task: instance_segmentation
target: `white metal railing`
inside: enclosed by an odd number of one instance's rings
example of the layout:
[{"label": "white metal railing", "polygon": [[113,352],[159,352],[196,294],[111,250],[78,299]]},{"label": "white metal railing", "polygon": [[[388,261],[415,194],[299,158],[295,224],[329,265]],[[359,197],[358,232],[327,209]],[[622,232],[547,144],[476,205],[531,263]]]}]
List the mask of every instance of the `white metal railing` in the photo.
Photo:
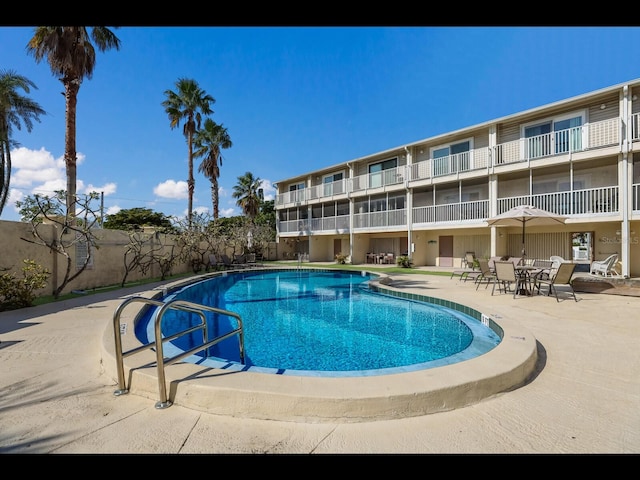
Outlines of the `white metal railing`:
[{"label": "white metal railing", "polygon": [[[417,181],[452,174],[485,169],[495,166],[529,161],[551,156],[616,145],[621,144],[622,119],[617,117],[582,126],[503,143],[491,148],[484,147],[436,159],[429,159],[413,164],[362,175],[333,182],[282,193],[276,195],[275,206],[280,207],[301,205],[310,200],[329,200],[337,196],[353,193],[365,194],[370,191],[386,187],[402,186],[406,182]],[[632,140],[640,140],[640,114],[633,114],[631,118],[631,130]]]},{"label": "white metal railing", "polygon": [[399,209],[395,210],[391,210],[363,213],[354,215],[354,229],[363,228],[370,228],[396,226],[406,226],[407,222],[406,215],[406,209]]},{"label": "white metal railing", "polygon": [[408,177],[410,181],[427,179],[435,177],[481,169],[486,169],[490,164],[490,152],[488,148],[479,148],[470,151],[415,163],[407,166],[409,172]]},{"label": "white metal railing", "polygon": [[413,217],[413,224],[419,224],[443,222],[478,221],[482,221],[489,217],[489,200],[474,201],[450,204],[414,207],[412,211]]},{"label": "white metal railing", "polygon": [[632,210],[636,211],[640,211],[640,184],[633,184],[632,189]]},{"label": "white metal railing", "polygon": [[351,184],[351,191],[355,192],[371,190],[394,185],[403,184],[405,177],[405,166],[402,166],[389,169],[353,177]]},{"label": "white metal railing", "polygon": [[[562,215],[570,216],[608,214],[619,213],[619,186],[610,186],[597,188],[541,194],[506,197],[497,199],[497,214],[502,213],[516,206],[526,204]],[[452,222],[477,223],[485,221],[490,215],[490,199],[438,205],[418,206],[412,209],[413,225]],[[278,222],[278,230],[281,233],[310,234],[322,232],[349,232],[349,217],[345,215],[319,218]],[[355,214],[353,229],[393,227],[407,227],[406,209],[399,209]],[[632,210],[640,211],[640,184],[633,184]]]},{"label": "white metal railing", "polygon": [[556,131],[545,134],[504,143],[496,146],[494,156],[494,165],[522,162],[539,158],[620,144],[621,118],[615,118],[592,123],[582,126]]},{"label": "white metal railing", "polygon": [[500,214],[516,206],[526,204],[561,215],[580,215],[602,213],[615,213],[619,212],[618,186],[607,187],[531,195],[501,198],[497,200],[497,213]]},{"label": "white metal railing", "polygon": [[349,230],[349,216],[334,216],[318,218],[311,219],[311,230],[314,232],[329,232],[333,231],[344,232]]}]

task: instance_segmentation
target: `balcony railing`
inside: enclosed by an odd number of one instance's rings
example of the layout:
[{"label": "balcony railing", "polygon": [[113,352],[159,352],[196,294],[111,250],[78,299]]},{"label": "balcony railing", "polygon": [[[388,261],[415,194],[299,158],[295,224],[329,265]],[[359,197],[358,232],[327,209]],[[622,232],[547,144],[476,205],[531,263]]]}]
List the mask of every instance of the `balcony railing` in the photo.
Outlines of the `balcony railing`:
[{"label": "balcony railing", "polygon": [[523,162],[550,156],[570,153],[597,148],[601,148],[620,144],[621,118],[614,118],[579,127],[556,131],[534,137],[526,138],[504,143],[496,146],[493,158],[495,166],[499,165]]},{"label": "balcony railing", "polygon": [[345,216],[333,216],[311,219],[311,228],[313,232],[330,232],[341,233],[349,231],[349,215]]},{"label": "balcony railing", "polygon": [[441,205],[413,207],[413,224],[425,224],[443,222],[482,221],[489,217],[489,200],[475,201]]},{"label": "balcony railing", "polygon": [[[612,146],[621,145],[622,118],[614,118],[528,138],[503,143],[494,147],[484,147],[436,159],[430,159],[413,164],[362,175],[308,188],[277,194],[275,203],[276,207],[300,205],[310,200],[329,200],[339,195],[354,193],[362,194],[382,188],[402,186],[406,181],[414,182],[448,175],[487,169],[494,166],[526,162],[546,157]],[[631,130],[632,140],[640,140],[640,114],[633,114],[631,118]]]},{"label": "balcony railing", "polygon": [[610,214],[619,212],[619,186],[611,186],[592,189],[588,189],[532,195],[502,198],[497,200],[497,214],[502,213],[516,206],[526,204],[561,215],[571,216],[604,213]]},{"label": "balcony railing", "polygon": [[[516,206],[526,204],[565,216],[575,216],[586,215],[590,216],[614,214],[619,213],[619,186],[595,188],[543,194],[516,196],[497,199],[497,214],[502,213]],[[413,226],[432,224],[452,223],[463,224],[478,224],[487,220],[490,216],[490,200],[481,200],[449,204],[414,207],[412,211]],[[344,215],[318,218],[278,222],[279,234],[294,233],[301,236],[317,233],[349,233],[349,217]],[[406,209],[400,209],[354,214],[354,230],[375,228],[396,227],[403,229],[407,227]],[[640,184],[633,184],[632,210],[640,212]]]},{"label": "balcony railing", "polygon": [[351,187],[351,191],[356,192],[380,189],[378,188],[401,184],[404,182],[405,174],[405,167],[403,166],[357,176],[352,178]]},{"label": "balcony railing", "polygon": [[396,226],[406,226],[407,222],[406,215],[406,209],[393,210],[381,211],[357,214],[354,215],[354,229],[367,228],[374,228]]}]

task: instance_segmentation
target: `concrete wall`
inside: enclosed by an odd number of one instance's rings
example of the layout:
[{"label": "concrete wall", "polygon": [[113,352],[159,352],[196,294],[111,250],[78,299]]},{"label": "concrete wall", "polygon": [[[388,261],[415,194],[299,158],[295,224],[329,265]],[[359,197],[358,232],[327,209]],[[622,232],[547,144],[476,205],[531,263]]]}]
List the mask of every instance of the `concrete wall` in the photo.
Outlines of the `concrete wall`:
[{"label": "concrete wall", "polygon": [[[30,259],[50,271],[49,285],[37,294],[42,295],[51,294],[56,287],[61,284],[66,268],[66,258],[43,246],[31,243],[22,239],[33,239],[31,225],[27,223],[0,220],[0,269],[15,272],[18,278],[22,278],[23,260]],[[95,232],[97,239],[96,243],[98,248],[93,250],[93,264],[66,286],[62,294],[68,293],[74,290],[84,290],[113,285],[121,283],[125,273],[124,256],[126,247],[129,243],[129,237],[125,231],[100,229]],[[129,273],[127,282],[161,277],[161,273],[158,265],[154,265],[145,276],[136,270]],[[41,225],[43,235],[52,240],[58,236],[55,225]],[[170,274],[188,273],[191,268],[188,264],[176,263]],[[71,274],[76,273],[76,249],[72,247],[67,250],[71,256]],[[163,244],[172,243],[172,237],[161,239]],[[160,241],[152,237],[152,241],[157,247]],[[163,249],[168,252],[168,248]]]}]

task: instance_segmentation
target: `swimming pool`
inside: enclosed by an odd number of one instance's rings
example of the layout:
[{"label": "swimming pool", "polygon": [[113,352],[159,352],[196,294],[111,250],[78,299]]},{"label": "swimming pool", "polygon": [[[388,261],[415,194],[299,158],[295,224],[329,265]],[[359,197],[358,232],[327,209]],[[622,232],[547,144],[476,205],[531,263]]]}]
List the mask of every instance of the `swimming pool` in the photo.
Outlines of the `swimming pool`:
[{"label": "swimming pool", "polygon": [[[425,369],[465,361],[488,352],[500,343],[500,337],[487,325],[465,312],[446,306],[383,294],[369,288],[371,273],[361,272],[286,269],[246,271],[217,275],[182,287],[165,296],[163,300],[181,299],[235,312],[242,316],[245,333],[245,365],[240,362],[237,336],[230,338],[213,347],[208,358],[201,353],[186,357],[186,361],[209,367],[229,370],[309,376],[371,376]],[[162,329],[164,337],[185,329],[197,320],[194,315],[174,310],[164,314]],[[166,343],[164,355],[173,356],[188,350],[201,341],[199,334],[194,333]],[[144,343],[154,340],[153,309],[149,309],[136,324],[136,336]],[[207,319],[210,331],[216,337],[235,328],[232,318],[209,313]]]}]

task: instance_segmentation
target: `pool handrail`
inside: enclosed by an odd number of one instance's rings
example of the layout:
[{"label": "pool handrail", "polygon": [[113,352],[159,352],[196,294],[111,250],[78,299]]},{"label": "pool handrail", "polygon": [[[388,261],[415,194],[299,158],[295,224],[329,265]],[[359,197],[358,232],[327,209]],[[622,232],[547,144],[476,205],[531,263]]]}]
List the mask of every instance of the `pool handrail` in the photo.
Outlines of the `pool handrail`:
[{"label": "pool handrail", "polygon": [[[244,333],[242,319],[237,313],[184,300],[174,299],[167,302],[138,296],[133,296],[126,299],[116,308],[113,318],[116,363],[118,379],[118,388],[113,394],[117,396],[128,393],[125,383],[124,366],[124,358],[139,352],[155,347],[160,400],[154,405],[158,409],[168,408],[172,404],[167,397],[165,374],[165,366],[170,365],[188,356],[208,348],[236,334],[239,336],[239,345],[240,363],[245,364]],[[122,341],[120,325],[120,317],[124,308],[134,302],[140,302],[160,308],[156,314],[154,325],[155,338],[153,342],[141,345],[124,352],[122,346]],[[162,337],[161,326],[162,317],[170,308],[200,315],[201,323],[166,337]],[[163,343],[198,330],[203,330],[203,344],[197,346],[165,360],[163,350]],[[238,323],[238,328],[210,340],[208,338],[208,331],[204,311],[207,311],[234,317]]]}]

